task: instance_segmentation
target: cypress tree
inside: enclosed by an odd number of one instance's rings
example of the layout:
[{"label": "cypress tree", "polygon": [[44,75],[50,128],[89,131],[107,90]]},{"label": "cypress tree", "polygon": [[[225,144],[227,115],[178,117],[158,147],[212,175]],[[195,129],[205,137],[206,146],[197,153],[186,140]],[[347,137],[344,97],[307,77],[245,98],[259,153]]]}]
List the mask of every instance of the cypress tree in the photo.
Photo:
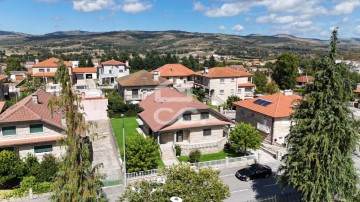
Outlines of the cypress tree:
[{"label": "cypress tree", "polygon": [[337,36],[337,30],[334,30],[332,34],[329,56],[324,56],[318,64],[318,71],[315,75],[314,83],[306,88],[304,98],[298,105],[295,112],[292,116],[294,123],[287,138],[289,146],[289,153],[284,157],[285,165],[279,169],[284,173],[279,177],[284,185],[289,185],[296,189],[301,195],[304,201],[314,202],[332,201],[335,199],[345,199],[349,201],[355,201],[354,197],[357,193],[357,186],[358,179],[352,158],[352,155],[356,147],[358,139],[358,127],[353,115],[347,105],[352,97],[352,82],[349,77],[350,71],[342,64],[336,64],[335,61],[337,54],[336,44],[338,43]]}]

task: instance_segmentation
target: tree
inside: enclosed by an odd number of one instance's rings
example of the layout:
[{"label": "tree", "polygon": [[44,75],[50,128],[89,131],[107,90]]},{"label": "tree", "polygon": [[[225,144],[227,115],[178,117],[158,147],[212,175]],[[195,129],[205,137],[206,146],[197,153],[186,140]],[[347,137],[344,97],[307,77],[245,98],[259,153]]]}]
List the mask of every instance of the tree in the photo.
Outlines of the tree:
[{"label": "tree", "polygon": [[96,165],[93,167],[90,160],[90,151],[89,147],[90,141],[88,137],[81,135],[86,132],[86,127],[83,121],[83,114],[79,112],[80,104],[80,99],[72,89],[72,81],[69,75],[68,69],[61,60],[58,64],[58,69],[56,73],[56,80],[59,81],[61,87],[60,96],[55,98],[51,99],[48,105],[52,111],[61,108],[64,112],[66,123],[66,137],[62,140],[66,146],[66,153],[61,162],[52,186],[53,192],[51,198],[51,200],[60,202],[65,201],[73,202],[78,201],[102,201],[99,197],[101,192],[102,178],[98,171],[101,165]]},{"label": "tree", "polygon": [[197,149],[196,150],[192,150],[189,155],[189,160],[191,163],[195,163],[199,162],[201,155],[201,151]]},{"label": "tree", "polygon": [[290,146],[288,154],[284,156],[285,165],[280,168],[283,173],[280,177],[281,182],[285,185],[290,185],[294,188],[301,194],[304,201],[332,201],[336,198],[348,201],[357,201],[353,198],[357,193],[357,185],[358,179],[352,158],[353,151],[354,151],[358,141],[358,125],[352,113],[348,107],[348,103],[352,98],[352,84],[349,71],[345,65],[334,63],[337,56],[337,30],[335,29],[332,33],[329,56],[323,56],[318,67],[318,71],[315,75],[314,83],[306,87],[304,98],[297,106],[296,111],[292,116],[293,124],[290,130],[290,134],[286,138]]},{"label": "tree", "polygon": [[7,188],[11,188],[15,186],[19,185],[20,182],[23,175],[23,169],[24,171],[23,163],[18,155],[11,151],[4,150],[0,152],[0,188],[2,189]]},{"label": "tree", "polygon": [[78,66],[79,67],[86,67],[87,65],[85,58],[82,57],[79,61]]},{"label": "tree", "polygon": [[240,97],[239,97],[235,95],[230,95],[232,96],[229,96],[226,102],[226,105],[228,109],[234,109],[235,105],[234,107],[233,101],[234,102],[241,100]]},{"label": "tree", "polygon": [[231,145],[231,149],[235,152],[242,152],[240,151],[247,152],[245,151],[249,148],[255,150],[261,147],[262,138],[258,130],[254,128],[251,124],[246,124],[242,122],[239,122],[230,132],[230,136],[229,140]]},{"label": "tree", "polygon": [[153,169],[157,168],[158,164],[157,162],[157,158],[159,155],[159,149],[158,145],[155,141],[154,139],[148,137],[144,138],[141,134],[137,134],[133,136],[131,136],[126,138],[126,148],[125,150],[127,159],[126,160],[126,164],[127,172],[131,172],[144,171]]},{"label": "tree", "polygon": [[6,69],[4,70],[5,74],[9,75],[9,72],[12,71],[26,71],[26,68],[23,66],[21,65],[22,59],[17,57],[11,56],[7,58],[6,59]]},{"label": "tree", "polygon": [[120,201],[145,202],[155,201],[160,202],[165,202],[169,201],[171,197],[176,196],[181,198],[185,201],[200,202],[208,201],[219,202],[224,200],[230,196],[229,187],[223,183],[219,176],[220,171],[213,170],[210,168],[192,168],[189,166],[179,164],[165,169],[160,174],[160,176],[165,176],[166,180],[164,184],[155,183],[144,180],[140,182],[137,182],[131,186],[127,186],[125,191],[120,198]]},{"label": "tree", "polygon": [[214,56],[212,55],[209,60],[209,67],[215,67],[216,66],[216,62]]},{"label": "tree", "polygon": [[269,82],[263,89],[263,92],[268,94],[272,94],[280,92],[280,91],[279,87],[275,81],[273,81]]},{"label": "tree", "polygon": [[182,64],[187,67],[187,68],[192,69],[192,65],[187,57],[185,57],[185,56],[181,58]]},{"label": "tree", "polygon": [[253,80],[256,86],[256,89],[258,93],[263,93],[265,87],[268,81],[268,80],[267,76],[263,73],[262,72],[256,71],[254,74]]},{"label": "tree", "polygon": [[40,174],[41,176],[40,164],[36,156],[32,155],[33,154],[29,154],[25,157],[24,162],[24,176],[36,176]]},{"label": "tree", "polygon": [[40,182],[48,182],[52,181],[56,174],[58,170],[59,166],[59,164],[54,156],[50,154],[45,154],[43,157],[43,159],[40,164],[40,172],[36,175],[36,179]]},{"label": "tree", "polygon": [[90,56],[87,61],[86,67],[94,67],[94,62],[93,64],[92,59]]},{"label": "tree", "polygon": [[298,68],[299,63],[298,58],[294,53],[282,53],[277,59],[277,60],[274,65],[272,77],[278,85],[279,85],[280,89],[291,89],[295,87]]}]

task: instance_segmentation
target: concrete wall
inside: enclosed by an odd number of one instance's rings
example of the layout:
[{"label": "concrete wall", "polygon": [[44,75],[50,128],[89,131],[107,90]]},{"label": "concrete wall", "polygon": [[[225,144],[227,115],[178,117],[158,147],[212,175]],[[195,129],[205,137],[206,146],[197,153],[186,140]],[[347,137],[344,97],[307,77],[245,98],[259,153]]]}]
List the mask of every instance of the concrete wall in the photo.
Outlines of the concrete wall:
[{"label": "concrete wall", "polygon": [[106,120],[108,119],[107,112],[108,99],[106,98],[102,98],[100,99],[83,99],[82,98],[81,103],[83,106],[83,112],[85,113],[84,116],[86,121],[102,120]]},{"label": "concrete wall", "polygon": [[289,118],[276,118],[274,123],[273,134],[273,141],[279,144],[284,144],[285,142],[285,137],[289,134],[291,125],[291,120],[290,122]]},{"label": "concrete wall", "polygon": [[[29,122],[27,123],[7,124],[1,124],[0,128],[1,127],[6,126],[16,126],[16,134],[14,135],[8,135],[4,136],[1,129],[0,133],[0,141],[11,140],[19,140],[29,138],[43,137],[54,136],[62,135],[62,130],[59,129],[55,127],[39,122]],[[33,125],[31,124],[43,124],[43,132],[34,133],[30,133],[30,129],[29,125]]]},{"label": "concrete wall", "polygon": [[[16,147],[16,151],[18,151],[20,158],[24,158],[29,154],[35,155],[38,159],[39,160],[41,161],[44,155],[47,154],[51,154],[57,157],[61,157],[61,156],[65,155],[66,151],[66,147],[64,146],[59,145],[55,142],[48,142],[50,143],[33,144],[23,145]],[[34,147],[36,146],[40,146],[42,145],[52,145],[53,151],[51,152],[35,153]]]}]

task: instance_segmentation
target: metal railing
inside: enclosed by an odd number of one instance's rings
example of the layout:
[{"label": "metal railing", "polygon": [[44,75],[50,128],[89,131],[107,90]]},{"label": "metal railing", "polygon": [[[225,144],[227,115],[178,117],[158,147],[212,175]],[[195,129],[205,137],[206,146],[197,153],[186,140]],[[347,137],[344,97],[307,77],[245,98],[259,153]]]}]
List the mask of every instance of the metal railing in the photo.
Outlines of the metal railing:
[{"label": "metal railing", "polygon": [[126,175],[128,180],[129,179],[138,178],[142,177],[146,177],[150,176],[157,175],[158,172],[159,174],[160,169],[151,169],[153,170],[143,171],[128,173]]},{"label": "metal railing", "polygon": [[204,143],[187,144],[175,144],[180,146],[182,150],[189,150],[198,149],[207,148],[220,147],[220,146],[225,144],[226,140],[226,138],[224,138],[221,140],[216,142]]}]

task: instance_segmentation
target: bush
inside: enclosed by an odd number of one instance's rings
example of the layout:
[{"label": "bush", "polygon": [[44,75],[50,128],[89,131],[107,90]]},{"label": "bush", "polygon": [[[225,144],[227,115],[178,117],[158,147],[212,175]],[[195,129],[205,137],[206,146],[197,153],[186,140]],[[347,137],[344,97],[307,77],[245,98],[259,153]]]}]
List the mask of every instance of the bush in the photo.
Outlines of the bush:
[{"label": "bush", "polygon": [[14,190],[12,194],[8,196],[7,197],[7,198],[14,197],[20,197],[27,196],[29,193],[29,189],[32,188],[33,192],[33,194],[39,194],[43,193],[50,192],[51,188],[51,183],[49,182],[45,182],[39,183],[36,177],[32,176],[26,176],[28,177],[24,177],[20,184],[20,188]]},{"label": "bush", "polygon": [[40,163],[38,161],[37,157],[29,153],[24,159],[24,176],[35,176],[40,175],[41,172],[40,167]]},{"label": "bush", "polygon": [[175,145],[176,156],[181,156],[181,147],[179,145]]},{"label": "bush", "polygon": [[43,156],[43,160],[41,163],[39,167],[40,168],[40,172],[36,175],[38,182],[51,182],[55,175],[58,170],[59,165],[56,158],[51,154],[46,154]]},{"label": "bush", "polygon": [[0,152],[0,188],[12,188],[19,185],[20,182],[23,175],[24,165],[19,156],[20,155],[18,155],[11,151],[10,151],[5,150]]},{"label": "bush", "polygon": [[199,162],[201,155],[201,154],[200,150],[196,149],[197,150],[192,150],[189,155],[190,160],[189,158],[189,160],[191,163],[195,163]]},{"label": "bush", "polygon": [[136,116],[141,110],[141,109],[138,104],[133,104],[129,103],[129,104],[124,103],[123,99],[119,97],[120,96],[116,93],[113,92],[108,94],[108,116],[111,118],[118,118],[122,115],[120,114],[125,114],[125,116]]}]

